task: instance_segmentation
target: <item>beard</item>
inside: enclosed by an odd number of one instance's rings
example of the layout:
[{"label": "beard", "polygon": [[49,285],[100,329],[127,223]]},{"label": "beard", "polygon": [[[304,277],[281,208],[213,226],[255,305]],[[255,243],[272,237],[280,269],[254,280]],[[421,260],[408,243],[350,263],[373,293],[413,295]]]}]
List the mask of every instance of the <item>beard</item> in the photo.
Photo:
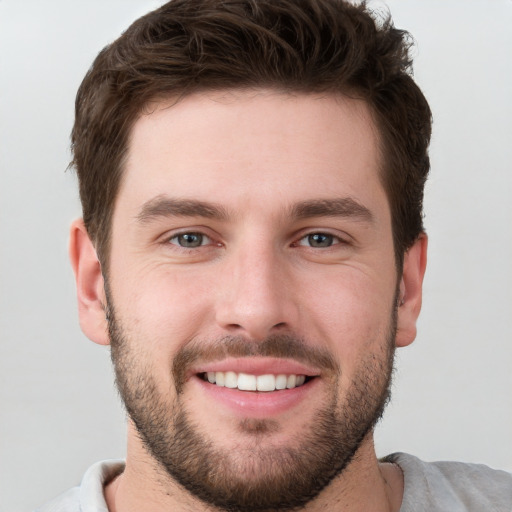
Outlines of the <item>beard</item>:
[{"label": "beard", "polygon": [[[370,354],[359,364],[353,380],[344,392],[339,392],[340,368],[330,353],[315,348],[300,338],[287,335],[270,336],[261,343],[238,337],[226,337],[219,340],[189,343],[177,353],[169,370],[173,377],[174,390],[163,392],[149,365],[144,366],[131,340],[116,317],[112,301],[107,294],[107,306],[112,355],[118,390],[128,413],[146,450],[157,463],[157,468],[167,482],[176,482],[205,504],[224,511],[239,512],[289,511],[299,509],[312,500],[342,472],[352,460],[362,442],[380,418],[389,399],[396,329],[396,308],[392,314],[387,334],[379,354]],[[225,356],[239,357],[250,356],[284,357],[313,363],[329,376],[325,398],[307,425],[297,425],[295,440],[287,445],[272,444],[271,436],[281,428],[277,419],[248,419],[240,421],[238,429],[242,441],[226,450],[216,445],[203,429],[194,422],[183,398],[187,370],[197,361],[211,361]]]}]

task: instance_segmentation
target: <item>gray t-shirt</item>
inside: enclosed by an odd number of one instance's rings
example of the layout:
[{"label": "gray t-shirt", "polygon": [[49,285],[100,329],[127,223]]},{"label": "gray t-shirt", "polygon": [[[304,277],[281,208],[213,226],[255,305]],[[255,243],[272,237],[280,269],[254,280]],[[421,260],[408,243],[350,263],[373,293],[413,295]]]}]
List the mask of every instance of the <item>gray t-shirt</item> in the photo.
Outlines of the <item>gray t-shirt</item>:
[{"label": "gray t-shirt", "polygon": [[440,462],[426,463],[414,456],[402,453],[396,453],[385,458],[385,462],[394,462],[400,466],[404,474],[404,494],[400,512],[512,512],[512,474],[507,472],[493,469],[481,464],[472,464],[457,462]]},{"label": "gray t-shirt", "polygon": [[[401,452],[384,457],[383,461],[397,463],[404,472],[404,495],[400,512],[512,512],[512,474],[502,471],[492,469],[484,465],[453,462],[442,462],[426,463],[413,456]],[[124,462],[119,460],[107,460],[91,466],[84,476],[80,486],[71,489],[51,502],[34,512],[108,512],[103,492],[104,485],[113,479],[124,470]]]}]

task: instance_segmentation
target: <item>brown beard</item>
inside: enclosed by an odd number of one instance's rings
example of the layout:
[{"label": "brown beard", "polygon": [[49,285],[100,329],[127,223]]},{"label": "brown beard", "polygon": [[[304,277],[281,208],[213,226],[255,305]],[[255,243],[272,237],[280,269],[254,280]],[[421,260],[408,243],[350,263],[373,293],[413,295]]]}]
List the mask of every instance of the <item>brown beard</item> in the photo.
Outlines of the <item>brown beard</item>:
[{"label": "brown beard", "polygon": [[[328,352],[312,348],[301,339],[290,336],[272,336],[259,343],[241,338],[229,337],[211,342],[196,342],[188,344],[176,354],[170,369],[173,375],[176,397],[172,401],[161,392],[150,368],[142,366],[115,316],[112,301],[108,300],[108,317],[113,361],[118,389],[127,410],[148,452],[169,477],[206,504],[229,512],[284,511],[295,510],[310,502],[347,467],[362,442],[380,418],[389,399],[396,329],[396,309],[392,314],[387,338],[380,354],[371,354],[361,363],[350,386],[341,397],[337,391],[341,372],[339,366]],[[228,355],[236,357],[256,355],[293,358],[312,362],[330,375],[328,395],[309,424],[297,432],[296,443],[292,446],[273,446],[266,441],[280,426],[276,420],[245,420],[240,422],[239,431],[246,440],[228,451],[219,448],[192,422],[182,398],[186,371],[198,360],[211,360]]]}]

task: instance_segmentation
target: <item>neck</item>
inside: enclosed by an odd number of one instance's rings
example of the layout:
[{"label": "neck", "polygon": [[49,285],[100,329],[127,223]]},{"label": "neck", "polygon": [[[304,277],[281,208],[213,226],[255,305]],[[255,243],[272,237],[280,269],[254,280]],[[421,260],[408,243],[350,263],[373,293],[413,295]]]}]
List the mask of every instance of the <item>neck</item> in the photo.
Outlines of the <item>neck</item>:
[{"label": "neck", "polygon": [[[399,467],[389,463],[379,463],[375,453],[372,434],[363,441],[352,461],[340,475],[313,500],[301,509],[305,512],[336,511],[364,512],[370,510],[374,512],[399,512],[403,494],[403,476]],[[157,512],[171,510],[179,512],[220,512],[215,508],[210,507],[198,500],[163,472],[142,445],[138,437],[129,432],[128,451],[125,471],[105,488],[105,495],[109,512]]]}]

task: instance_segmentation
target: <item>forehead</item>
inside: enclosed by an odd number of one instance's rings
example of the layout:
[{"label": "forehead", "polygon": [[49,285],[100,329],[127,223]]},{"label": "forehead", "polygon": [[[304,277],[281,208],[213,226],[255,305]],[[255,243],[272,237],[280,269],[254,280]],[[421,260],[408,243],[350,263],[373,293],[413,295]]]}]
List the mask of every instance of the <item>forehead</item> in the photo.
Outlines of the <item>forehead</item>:
[{"label": "forehead", "polygon": [[383,190],[379,180],[380,156],[377,131],[368,107],[363,101],[332,95],[290,94],[264,90],[260,91],[227,91],[191,95],[179,101],[162,101],[151,104],[135,123],[131,133],[124,175],[117,201],[134,207],[162,194],[222,203],[243,209],[251,203],[259,202],[260,207],[280,202],[288,205],[311,198],[322,198],[332,194],[355,197],[371,203],[383,199]]}]

